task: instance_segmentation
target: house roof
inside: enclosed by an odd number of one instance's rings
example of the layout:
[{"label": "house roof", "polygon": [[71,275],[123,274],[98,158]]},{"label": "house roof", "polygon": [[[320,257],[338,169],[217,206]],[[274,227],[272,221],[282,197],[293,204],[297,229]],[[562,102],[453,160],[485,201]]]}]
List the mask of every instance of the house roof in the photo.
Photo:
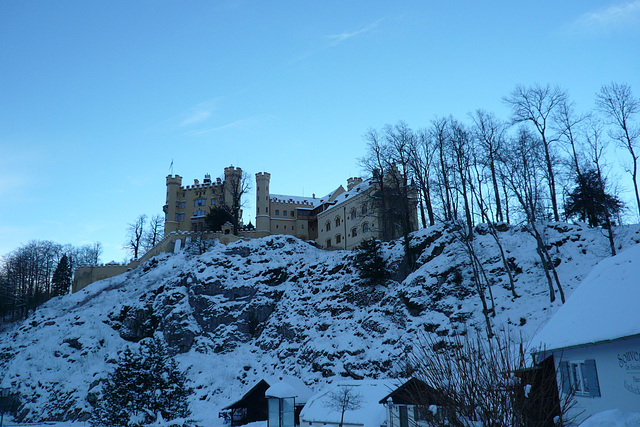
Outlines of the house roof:
[{"label": "house roof", "polygon": [[301,412],[300,417],[301,421],[317,423],[323,423],[340,424],[341,410],[332,404],[332,397],[349,388],[355,396],[359,396],[360,403],[357,409],[344,411],[344,423],[360,425],[367,427],[378,427],[386,420],[386,412],[384,406],[379,403],[380,399],[390,392],[396,385],[394,380],[354,380],[334,383],[330,385],[322,391],[312,396]]},{"label": "house roof", "polygon": [[284,398],[295,397],[296,404],[305,405],[312,395],[312,391],[307,387],[301,379],[294,377],[285,376],[281,380],[276,382],[265,391],[265,396],[268,397]]},{"label": "house roof", "polygon": [[324,212],[329,212],[338,207],[348,200],[353,198],[359,194],[363,193],[372,186],[373,179],[370,178],[365,180],[348,191],[341,193],[335,197],[335,203],[325,210]]},{"label": "house roof", "polygon": [[223,410],[245,408],[250,401],[257,398],[264,397],[265,390],[269,389],[269,383],[262,378],[259,382],[254,385],[244,394],[242,398],[227,406],[223,408]]},{"label": "house roof", "polygon": [[392,402],[398,404],[416,404],[416,402],[427,398],[431,403],[435,403],[435,390],[423,381],[416,378],[411,378],[398,387],[393,390],[382,398],[379,402],[381,404],[388,402],[390,398]]},{"label": "house roof", "polygon": [[539,352],[586,345],[615,340],[640,334],[640,262],[640,245],[636,245],[615,256],[603,260],[595,267],[541,331],[532,341],[533,348]]}]

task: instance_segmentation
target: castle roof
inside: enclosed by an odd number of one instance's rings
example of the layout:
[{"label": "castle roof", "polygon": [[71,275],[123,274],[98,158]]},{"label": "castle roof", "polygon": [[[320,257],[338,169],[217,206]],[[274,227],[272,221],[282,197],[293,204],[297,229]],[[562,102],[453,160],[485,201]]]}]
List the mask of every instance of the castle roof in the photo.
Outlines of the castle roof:
[{"label": "castle roof", "polygon": [[371,186],[373,181],[374,180],[370,178],[357,185],[350,190],[342,193],[335,197],[335,203],[324,212],[328,212],[338,207],[343,203],[352,198],[360,194],[366,192]]}]

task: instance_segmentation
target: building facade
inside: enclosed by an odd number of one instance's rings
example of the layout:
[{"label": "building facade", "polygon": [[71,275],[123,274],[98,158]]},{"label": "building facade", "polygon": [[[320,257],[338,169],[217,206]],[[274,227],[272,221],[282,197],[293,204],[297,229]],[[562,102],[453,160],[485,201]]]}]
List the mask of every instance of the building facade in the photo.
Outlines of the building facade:
[{"label": "building facade", "polygon": [[[206,231],[205,217],[211,207],[223,206],[231,210],[233,209],[234,185],[242,180],[242,169],[231,166],[224,169],[224,182],[220,177],[213,181],[207,173],[201,183],[198,179],[194,179],[194,185],[182,186],[182,177],[178,175],[170,175],[166,177],[166,202],[163,208],[165,216],[164,236],[173,232],[184,231],[201,232]],[[242,218],[242,211],[240,210],[238,218]]]},{"label": "building facade", "polygon": [[[273,234],[288,234],[304,240],[312,240],[320,247],[326,249],[354,249],[364,240],[372,238],[384,240],[381,220],[382,214],[375,197],[379,187],[374,179],[348,178],[346,191],[342,185],[325,196],[317,198],[314,194],[310,197],[274,194],[270,193],[270,174],[265,172],[256,173],[256,230]],[[418,228],[417,207],[417,193],[411,189],[408,200],[410,222],[409,229],[414,232]],[[402,235],[402,230],[394,225],[387,233],[388,239],[396,239]]]}]

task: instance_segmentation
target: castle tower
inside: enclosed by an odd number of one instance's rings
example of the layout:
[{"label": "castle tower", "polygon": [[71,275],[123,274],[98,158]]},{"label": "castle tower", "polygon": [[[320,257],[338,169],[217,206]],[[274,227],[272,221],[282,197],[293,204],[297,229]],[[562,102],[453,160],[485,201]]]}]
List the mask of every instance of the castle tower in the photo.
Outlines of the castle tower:
[{"label": "castle tower", "polygon": [[[229,166],[224,169],[224,174],[223,195],[225,204],[233,213],[233,204],[234,196],[241,196],[240,192],[242,191],[242,169]],[[242,217],[242,210],[239,210],[238,215],[240,220]]]},{"label": "castle tower", "polygon": [[269,191],[270,173],[265,172],[256,173],[256,231],[265,231],[270,232],[270,222],[269,203],[270,195]]},{"label": "castle tower", "polygon": [[178,200],[178,194],[181,188],[182,178],[178,175],[173,176],[169,174],[166,178],[166,185],[167,189],[166,198],[166,203],[164,207],[165,216],[164,233],[165,236],[174,231],[179,230],[179,224],[176,218],[177,209],[176,204]]}]

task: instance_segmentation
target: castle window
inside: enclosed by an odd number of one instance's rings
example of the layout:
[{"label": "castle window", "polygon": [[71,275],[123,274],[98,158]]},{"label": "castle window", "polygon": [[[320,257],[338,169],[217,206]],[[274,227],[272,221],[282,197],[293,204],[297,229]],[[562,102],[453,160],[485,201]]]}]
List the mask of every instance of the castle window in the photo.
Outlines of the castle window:
[{"label": "castle window", "polygon": [[177,212],[175,215],[175,220],[178,221],[179,221],[179,215]]},{"label": "castle window", "polygon": [[355,208],[354,207],[351,211],[350,216],[352,220],[355,220],[357,216],[357,213]]},{"label": "castle window", "polygon": [[256,212],[258,215],[259,211],[259,207],[256,207]]},{"label": "castle window", "polygon": [[370,232],[369,231],[369,225],[366,221],[365,224],[364,222],[362,226],[363,232],[364,233]]},{"label": "castle window", "polygon": [[193,217],[201,217],[205,216],[205,214],[204,210],[200,209],[199,209],[194,212]]},{"label": "castle window", "polygon": [[336,244],[340,244],[341,242],[341,235],[339,234],[335,236],[335,238]]},{"label": "castle window", "polygon": [[183,209],[185,208],[185,202],[183,201],[184,202],[180,202],[180,208]]},{"label": "castle window", "polygon": [[327,223],[326,222],[325,227],[326,231],[330,231],[331,229],[331,224],[328,220]]},{"label": "castle window", "polygon": [[366,215],[367,213],[368,207],[367,209],[367,205],[366,203],[362,205],[361,211],[362,215]]},{"label": "castle window", "polygon": [[185,217],[185,214],[184,213],[180,213],[180,219],[178,220],[183,221],[184,221]]},{"label": "castle window", "polygon": [[283,210],[283,216],[287,217],[285,216],[287,216],[287,211],[285,210]]},{"label": "castle window", "polygon": [[353,227],[351,231],[351,235],[352,237],[356,237],[357,235],[357,227]]},{"label": "castle window", "polygon": [[275,211],[275,216],[279,216],[279,211],[277,208]]},{"label": "castle window", "polygon": [[215,205],[215,198],[212,198],[211,201],[211,205]]},{"label": "castle window", "polygon": [[327,239],[326,242],[326,248],[332,247],[331,246],[331,239]]},{"label": "castle window", "polygon": [[194,202],[194,206],[197,207],[201,206],[205,206],[206,202],[206,199],[196,199]]},{"label": "castle window", "polygon": [[287,226],[285,224],[284,227],[285,231],[287,228]]},{"label": "castle window", "polygon": [[280,228],[279,227],[278,223],[277,225],[276,223],[276,229]]},{"label": "castle window", "polygon": [[335,219],[335,226],[338,227],[340,226],[341,220],[339,216],[338,215]]},{"label": "castle window", "polygon": [[179,208],[180,202],[176,201],[176,208]]},{"label": "castle window", "polygon": [[291,217],[295,217],[294,212],[295,211],[291,211],[290,214]]}]

